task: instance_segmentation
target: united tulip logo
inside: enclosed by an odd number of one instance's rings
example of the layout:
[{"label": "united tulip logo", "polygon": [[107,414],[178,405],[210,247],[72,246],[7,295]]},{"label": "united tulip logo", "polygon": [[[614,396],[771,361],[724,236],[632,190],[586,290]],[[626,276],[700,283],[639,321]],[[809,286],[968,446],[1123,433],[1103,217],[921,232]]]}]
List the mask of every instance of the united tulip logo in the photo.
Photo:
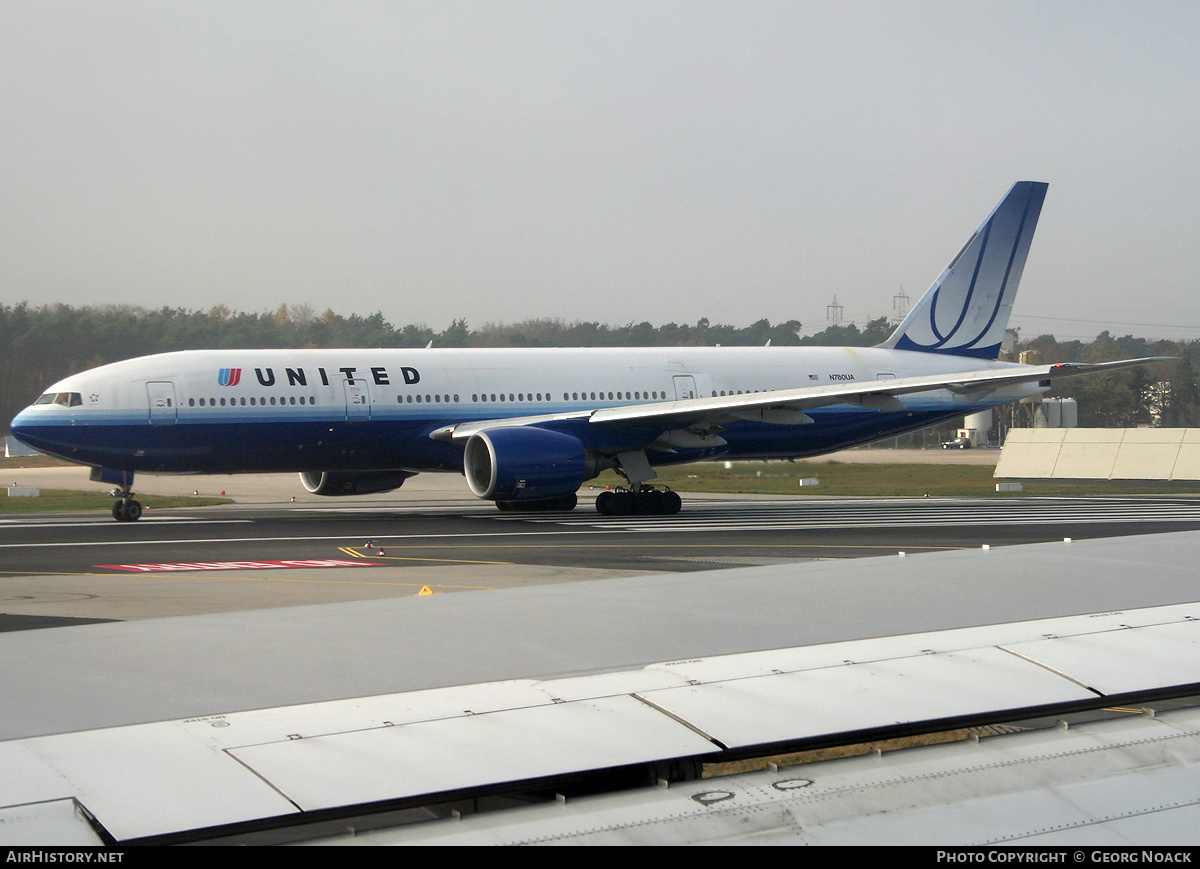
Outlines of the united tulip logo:
[{"label": "united tulip logo", "polygon": [[222,386],[236,386],[240,382],[241,372],[241,368],[224,368],[219,370],[218,379],[218,384]]}]

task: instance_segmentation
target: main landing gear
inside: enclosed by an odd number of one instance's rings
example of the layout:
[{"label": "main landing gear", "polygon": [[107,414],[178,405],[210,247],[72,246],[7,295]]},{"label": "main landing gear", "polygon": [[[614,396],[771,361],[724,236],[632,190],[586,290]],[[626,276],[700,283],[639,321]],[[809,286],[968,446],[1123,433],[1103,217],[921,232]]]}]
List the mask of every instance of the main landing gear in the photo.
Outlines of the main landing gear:
[{"label": "main landing gear", "polygon": [[136,521],[141,518],[143,511],[142,505],[132,497],[133,493],[128,490],[115,489],[111,494],[118,499],[113,505],[112,512],[114,519],[121,521]]},{"label": "main landing gear", "polygon": [[656,488],[646,482],[657,475],[650,465],[644,449],[617,453],[617,473],[626,479],[629,487],[601,492],[596,500],[596,511],[602,515],[675,515],[681,510],[681,500],[678,494],[666,488]]},{"label": "main landing gear", "polygon": [[620,516],[633,514],[652,515],[675,515],[681,510],[681,500],[679,495],[671,490],[657,489],[647,486],[640,486],[636,489],[607,490],[599,494],[595,503],[597,512],[603,515],[616,515]]}]

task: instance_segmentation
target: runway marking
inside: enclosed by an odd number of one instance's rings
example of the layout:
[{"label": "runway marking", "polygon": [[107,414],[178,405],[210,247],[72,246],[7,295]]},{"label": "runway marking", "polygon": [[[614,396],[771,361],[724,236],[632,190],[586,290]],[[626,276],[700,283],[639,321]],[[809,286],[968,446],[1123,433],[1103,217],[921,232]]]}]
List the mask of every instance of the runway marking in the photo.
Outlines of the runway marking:
[{"label": "runway marking", "polygon": [[[721,550],[740,549],[751,549],[757,551],[765,549],[848,549],[852,550],[877,549],[894,552],[898,549],[895,544],[872,544],[866,543],[838,544],[810,541],[786,543],[757,542],[751,543],[720,543],[708,544],[689,542],[685,545],[688,550],[713,549]],[[439,541],[435,544],[402,544],[388,548],[424,549],[434,545],[442,549],[511,549],[530,550],[579,549],[576,543],[519,543],[453,544]],[[619,543],[588,543],[588,550],[611,549],[635,549],[642,550],[661,549],[677,551],[680,546],[676,543],[632,542],[624,541]],[[923,544],[912,544],[908,551],[946,551],[978,548],[973,544],[967,545]]]},{"label": "runway marking", "polygon": [[423,514],[427,513],[440,515],[445,513],[460,514],[466,512],[491,513],[498,512],[490,503],[433,504],[427,505],[405,503],[372,506],[339,506],[290,508],[288,512],[303,513],[326,513],[331,512],[355,514],[408,512],[417,511]]},{"label": "runway marking", "polygon": [[[16,520],[0,520],[0,529],[48,528],[100,527],[125,528],[134,527],[129,523],[117,523],[104,520],[83,520],[67,522],[60,521]],[[139,526],[144,523],[159,525],[252,524],[254,519],[204,519],[189,517],[159,517],[153,518],[145,517],[138,521]]]},{"label": "runway marking", "polygon": [[0,576],[9,576],[21,578],[46,576],[49,577],[71,577],[75,576],[84,577],[113,576],[110,574],[74,571],[56,571],[4,570],[0,572]]},{"label": "runway marking", "polygon": [[[519,539],[588,535],[686,533],[706,530],[753,531],[817,530],[835,528],[865,528],[937,527],[1044,524],[1055,525],[1183,522],[1200,523],[1200,498],[1190,502],[1094,499],[1025,499],[1003,503],[945,499],[900,499],[804,501],[739,501],[699,502],[687,505],[687,512],[674,516],[605,517],[589,510],[573,514],[520,514],[494,513],[485,517],[469,514],[463,517],[477,523],[483,521],[501,530],[461,531],[396,534],[370,532],[373,538],[393,545],[405,541],[451,541],[447,545],[462,545],[471,540],[518,543]],[[154,540],[128,536],[132,529],[125,526],[117,539],[98,541],[49,541],[34,543],[0,543],[0,550],[54,547],[165,546],[291,542],[298,538],[285,535]],[[307,542],[333,541],[343,546],[348,538],[362,540],[362,536],[343,533],[305,536]],[[414,514],[395,511],[396,518]]]},{"label": "runway marking", "polygon": [[[54,547],[159,546],[165,545],[174,546],[189,544],[209,544],[293,542],[299,539],[310,542],[325,541],[346,541],[348,534],[308,536],[301,538],[294,536],[282,536],[199,538],[187,538],[164,540],[141,539],[100,541],[53,541],[33,543],[12,543],[0,544],[0,549],[27,549],[33,546],[40,548]],[[454,540],[472,538],[503,538],[529,536],[560,536],[568,534],[588,535],[611,533],[603,530],[549,530],[523,531],[499,532],[433,533],[398,535],[372,535],[378,540]],[[358,540],[364,535],[353,535]]]},{"label": "runway marking", "polygon": [[798,503],[793,501],[756,502],[751,506],[743,502],[737,506],[689,505],[688,511],[674,516],[640,515],[618,517],[595,514],[563,514],[505,515],[495,518],[499,521],[610,529],[623,532],[658,533],[670,531],[809,530],[825,528],[942,527],[1037,524],[1140,523],[1185,521],[1200,522],[1200,501],[1192,503],[1091,499],[1075,501],[1024,500],[1017,502],[936,501],[923,499],[896,501],[829,501]]},{"label": "runway marking", "polygon": [[405,556],[388,556],[383,553],[381,548],[377,555],[362,554],[349,547],[339,547],[340,551],[357,558],[383,558],[390,561],[415,561],[441,563],[472,564],[479,564],[512,566],[513,562],[486,560],[470,560],[446,558]]},{"label": "runway marking", "polygon": [[357,567],[381,567],[386,565],[363,561],[348,561],[337,559],[307,559],[283,561],[244,561],[120,564],[93,565],[98,568],[135,572],[215,571],[306,568]]}]

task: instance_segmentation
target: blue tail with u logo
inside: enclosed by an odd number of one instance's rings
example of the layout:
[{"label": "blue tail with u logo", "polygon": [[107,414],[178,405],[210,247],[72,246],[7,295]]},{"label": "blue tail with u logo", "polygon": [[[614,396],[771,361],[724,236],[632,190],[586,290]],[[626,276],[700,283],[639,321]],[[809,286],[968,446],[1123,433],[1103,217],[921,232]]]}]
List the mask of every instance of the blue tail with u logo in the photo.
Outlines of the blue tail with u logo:
[{"label": "blue tail with u logo", "polygon": [[1015,184],[887,341],[880,347],[990,359],[997,358],[1048,184],[1026,181]]}]

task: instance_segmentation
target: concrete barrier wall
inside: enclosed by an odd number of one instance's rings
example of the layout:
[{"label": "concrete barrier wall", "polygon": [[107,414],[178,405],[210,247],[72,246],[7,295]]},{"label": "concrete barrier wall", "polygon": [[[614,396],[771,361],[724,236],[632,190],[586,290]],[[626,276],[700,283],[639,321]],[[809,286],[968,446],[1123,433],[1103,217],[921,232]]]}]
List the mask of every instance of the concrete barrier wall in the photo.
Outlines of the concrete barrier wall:
[{"label": "concrete barrier wall", "polygon": [[1200,481],[1200,429],[1013,429],[1009,431],[994,476],[998,479]]}]

